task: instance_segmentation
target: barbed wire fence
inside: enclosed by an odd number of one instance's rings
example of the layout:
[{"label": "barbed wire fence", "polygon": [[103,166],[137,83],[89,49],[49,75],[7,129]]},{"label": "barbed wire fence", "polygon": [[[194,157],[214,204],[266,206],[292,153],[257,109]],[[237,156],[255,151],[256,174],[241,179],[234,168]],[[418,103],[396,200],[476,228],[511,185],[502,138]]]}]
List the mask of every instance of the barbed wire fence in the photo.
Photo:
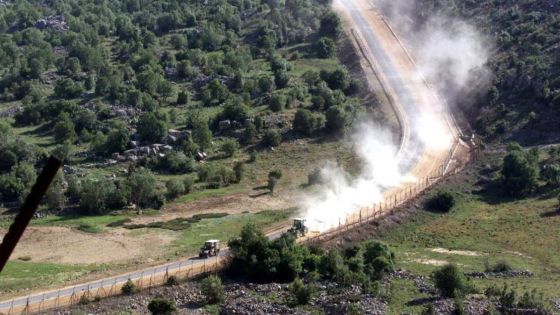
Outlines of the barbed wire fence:
[{"label": "barbed wire fence", "polygon": [[224,269],[229,262],[229,257],[226,255],[203,260],[191,260],[178,262],[137,272],[114,277],[114,278],[101,280],[35,295],[31,295],[26,297],[12,299],[7,310],[1,309],[0,314],[14,315],[17,314],[39,314],[46,311],[64,306],[74,305],[93,301],[122,294],[122,287],[130,280],[139,290],[149,290],[153,288],[167,284],[170,277],[174,277],[180,281],[200,277],[206,274],[217,272]]},{"label": "barbed wire fence", "polygon": [[458,139],[451,148],[445,161],[429,175],[419,180],[414,184],[400,190],[385,197],[383,201],[361,209],[354,213],[349,215],[344,218],[339,218],[337,226],[333,224],[329,227],[318,234],[310,236],[304,240],[305,242],[314,243],[343,233],[362,225],[368,224],[384,217],[389,214],[392,214],[395,208],[404,204],[412,199],[421,195],[436,184],[445,178],[458,173],[470,163],[474,163],[475,159],[469,159],[467,163],[462,167],[450,168],[454,155],[461,143]]}]

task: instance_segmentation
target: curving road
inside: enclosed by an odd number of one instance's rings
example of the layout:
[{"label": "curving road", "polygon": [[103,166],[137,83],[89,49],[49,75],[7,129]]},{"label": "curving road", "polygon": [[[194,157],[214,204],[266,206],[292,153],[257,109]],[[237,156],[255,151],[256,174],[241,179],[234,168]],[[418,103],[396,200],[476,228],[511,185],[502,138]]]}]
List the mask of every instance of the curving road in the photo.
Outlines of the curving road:
[{"label": "curving road", "polygon": [[[459,163],[468,156],[453,144],[460,143],[460,133],[448,111],[446,104],[429,85],[418,71],[412,59],[389,25],[367,0],[335,0],[334,7],[340,13],[361,49],[364,58],[375,73],[375,76],[367,76],[371,86],[380,81],[400,123],[402,132],[401,148],[397,157],[401,171],[419,179],[442,175],[445,171],[441,166],[450,163]],[[148,286],[164,283],[168,276],[175,274],[190,277],[212,270],[219,269],[226,260],[227,249],[221,252],[220,256],[203,260],[195,259],[187,259],[100,280],[0,302],[0,314],[18,314],[26,312],[34,312],[78,302],[80,297],[85,294],[102,297],[119,294],[121,285],[129,279],[134,280],[141,286]],[[269,237],[276,238],[286,229],[286,225],[282,225],[266,233]],[[406,184],[386,191],[385,197],[410,189]]]}]

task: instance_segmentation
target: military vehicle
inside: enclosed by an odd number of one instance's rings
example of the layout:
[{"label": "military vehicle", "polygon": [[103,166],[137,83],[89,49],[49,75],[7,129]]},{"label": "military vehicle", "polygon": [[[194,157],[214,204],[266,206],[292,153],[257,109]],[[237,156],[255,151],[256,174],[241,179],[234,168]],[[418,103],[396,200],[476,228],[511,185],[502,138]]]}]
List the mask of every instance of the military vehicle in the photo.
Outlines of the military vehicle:
[{"label": "military vehicle", "polygon": [[308,228],[305,224],[306,220],[302,218],[296,218],[293,220],[293,224],[292,227],[287,231],[291,233],[292,233],[297,237],[298,235],[303,236],[305,236],[308,232]]},{"label": "military vehicle", "polygon": [[217,256],[220,250],[219,245],[219,240],[209,240],[204,243],[204,244],[200,249],[199,254],[199,258],[206,258],[214,256]]}]

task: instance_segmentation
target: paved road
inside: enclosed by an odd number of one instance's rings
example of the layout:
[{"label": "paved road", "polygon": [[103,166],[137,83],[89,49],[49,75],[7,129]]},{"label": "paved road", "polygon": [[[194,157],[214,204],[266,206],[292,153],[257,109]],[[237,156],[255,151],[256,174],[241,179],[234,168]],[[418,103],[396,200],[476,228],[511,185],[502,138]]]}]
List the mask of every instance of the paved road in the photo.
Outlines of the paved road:
[{"label": "paved road", "polygon": [[[375,70],[384,82],[384,86],[391,97],[402,127],[403,139],[399,157],[401,170],[418,178],[423,178],[437,171],[448,157],[453,144],[453,140],[442,147],[432,147],[426,140],[425,122],[423,118],[428,117],[432,119],[429,123],[441,129],[439,133],[447,134],[452,139],[457,138],[458,130],[448,115],[444,103],[437,97],[418,72],[413,61],[404,48],[385,22],[366,0],[335,0],[335,6],[346,18],[359,37],[365,44],[367,58],[374,64]],[[77,293],[113,286],[123,283],[130,279],[143,279],[152,275],[160,275],[187,268],[194,270],[205,270],[204,266],[217,264],[229,252],[225,249],[219,256],[207,259],[186,259],[88,283],[32,295],[0,303],[0,312],[8,313],[11,308],[15,314],[28,304],[35,305],[62,297],[69,297]],[[286,227],[282,227],[268,234],[270,238],[277,238]],[[407,187],[401,187],[397,189],[407,189]]]}]

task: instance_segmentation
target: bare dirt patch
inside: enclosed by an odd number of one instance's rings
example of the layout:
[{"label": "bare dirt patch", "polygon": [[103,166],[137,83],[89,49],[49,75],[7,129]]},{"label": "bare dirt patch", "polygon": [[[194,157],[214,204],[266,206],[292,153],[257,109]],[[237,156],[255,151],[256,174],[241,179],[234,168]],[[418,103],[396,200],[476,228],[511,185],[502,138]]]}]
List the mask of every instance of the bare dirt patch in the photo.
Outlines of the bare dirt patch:
[{"label": "bare dirt patch", "polygon": [[[148,262],[160,256],[164,253],[167,244],[171,243],[175,238],[172,234],[159,231],[155,233],[148,231],[140,237],[132,235],[129,231],[122,229],[117,229],[97,234],[89,234],[67,227],[29,227],[12,255],[13,259],[28,256],[34,262],[43,262],[71,264],[115,263],[136,260]],[[1,236],[7,231],[0,231]]]},{"label": "bare dirt patch", "polygon": [[486,254],[473,251],[459,250],[453,250],[442,248],[434,248],[430,250],[433,252],[444,254],[448,254],[466,256],[477,256],[486,255]]}]

